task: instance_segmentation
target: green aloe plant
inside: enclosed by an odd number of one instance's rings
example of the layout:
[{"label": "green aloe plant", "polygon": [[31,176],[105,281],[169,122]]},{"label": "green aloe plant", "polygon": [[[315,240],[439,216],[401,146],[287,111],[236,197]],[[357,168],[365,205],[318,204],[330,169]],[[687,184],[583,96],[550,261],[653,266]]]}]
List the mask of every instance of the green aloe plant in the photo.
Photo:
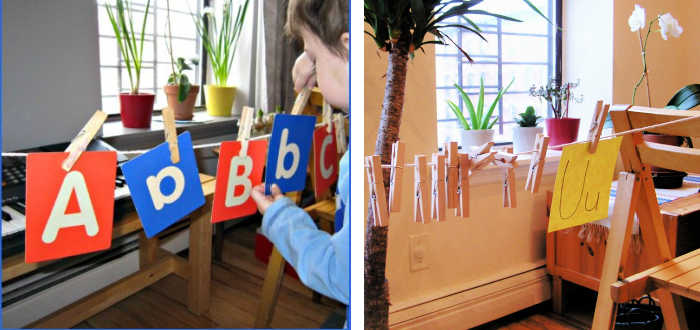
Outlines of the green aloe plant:
[{"label": "green aloe plant", "polygon": [[130,1],[116,0],[116,7],[112,7],[108,2],[106,5],[106,9],[110,22],[112,26],[126,67],[130,82],[131,94],[138,94],[143,57],[143,49],[145,29],[150,7],[150,0],[147,1],[144,13],[140,31],[137,32],[134,27],[134,18],[132,8]]},{"label": "green aloe plant", "polygon": [[469,113],[469,120],[466,119],[463,114],[461,108],[451,101],[447,101],[450,108],[458,119],[464,130],[482,130],[491,129],[498,120],[498,117],[492,119],[494,111],[503,94],[507,92],[507,91],[513,83],[514,79],[510,82],[508,86],[500,90],[486,113],[484,113],[485,106],[484,101],[485,94],[483,77],[480,78],[480,90],[478,102],[475,107],[468,94],[464,91],[462,87],[457,84],[454,85],[458,90],[463,101]]}]

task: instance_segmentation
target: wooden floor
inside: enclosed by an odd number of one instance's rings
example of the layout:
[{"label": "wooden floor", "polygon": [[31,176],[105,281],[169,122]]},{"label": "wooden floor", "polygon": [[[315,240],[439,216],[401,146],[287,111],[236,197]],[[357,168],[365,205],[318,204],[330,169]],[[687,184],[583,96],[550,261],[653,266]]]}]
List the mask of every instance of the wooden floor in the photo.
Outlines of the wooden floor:
[{"label": "wooden floor", "polygon": [[[205,315],[197,316],[188,311],[186,305],[187,286],[186,281],[174,275],[170,275],[152,286],[128,298],[78,325],[78,328],[249,328],[253,326],[266,265],[254,258],[255,230],[257,224],[251,222],[229,230],[226,234],[222,254],[223,262],[215,262],[212,268],[211,307]],[[345,308],[340,304],[324,297],[319,304],[312,302],[312,291],[301,284],[298,280],[285,276],[271,327],[276,328],[318,328],[334,311],[344,315]]]},{"label": "wooden floor", "polygon": [[475,328],[476,330],[499,329],[503,329],[514,330],[518,329],[527,330],[570,330],[589,329],[590,326],[580,322],[575,319],[558,315],[552,312],[549,301],[522,311],[515,313],[494,321]]}]

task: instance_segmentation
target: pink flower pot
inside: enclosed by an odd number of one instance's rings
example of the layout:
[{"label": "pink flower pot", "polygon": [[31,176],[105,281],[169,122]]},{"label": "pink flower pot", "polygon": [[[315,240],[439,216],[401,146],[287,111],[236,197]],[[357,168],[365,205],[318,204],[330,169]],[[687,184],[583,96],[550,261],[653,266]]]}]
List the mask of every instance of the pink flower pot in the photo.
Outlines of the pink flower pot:
[{"label": "pink flower pot", "polygon": [[549,149],[560,150],[563,148],[555,146],[569,143],[576,141],[578,137],[578,132],[580,124],[580,118],[566,118],[551,118],[545,119],[545,123],[547,134],[550,138],[549,145]]}]

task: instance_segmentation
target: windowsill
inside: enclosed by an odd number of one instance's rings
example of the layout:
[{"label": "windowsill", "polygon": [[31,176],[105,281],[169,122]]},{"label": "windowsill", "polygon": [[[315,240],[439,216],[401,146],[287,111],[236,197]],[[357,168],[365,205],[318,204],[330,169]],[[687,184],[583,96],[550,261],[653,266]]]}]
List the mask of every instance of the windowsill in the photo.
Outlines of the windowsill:
[{"label": "windowsill", "polygon": [[[492,184],[504,180],[501,172],[505,169],[492,164],[490,164],[471,175],[470,178],[470,184],[477,185]],[[548,150],[546,157],[542,175],[555,175],[562,152],[558,150]],[[519,155],[516,161],[517,167],[515,168],[517,181],[526,180],[529,171],[529,167],[532,156],[532,154],[525,154],[523,155]]]},{"label": "windowsill", "polygon": [[[164,141],[164,126],[162,121],[153,119],[161,118],[160,114],[154,113],[150,128],[125,128],[120,120],[115,120],[104,123],[102,129],[102,138],[107,142],[119,149],[126,148],[150,148]],[[206,115],[206,110],[202,109],[195,109],[195,116],[207,119],[203,122],[180,123],[176,122],[177,133],[180,134],[185,131],[189,131],[192,136],[192,141],[201,140],[221,137],[221,139],[228,138],[237,134],[237,126],[235,123],[239,120],[239,115],[233,115],[229,117],[211,117]]]}]

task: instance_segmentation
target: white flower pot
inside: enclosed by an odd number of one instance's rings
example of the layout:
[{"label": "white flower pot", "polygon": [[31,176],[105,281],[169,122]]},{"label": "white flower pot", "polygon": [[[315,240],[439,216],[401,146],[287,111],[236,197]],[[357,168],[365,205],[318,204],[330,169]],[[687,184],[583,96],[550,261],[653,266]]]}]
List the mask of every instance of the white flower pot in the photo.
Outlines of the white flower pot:
[{"label": "white flower pot", "polygon": [[485,130],[462,130],[461,137],[461,146],[464,151],[469,151],[471,147],[478,147],[489,142],[493,141],[494,131],[493,129],[489,129]]},{"label": "white flower pot", "polygon": [[517,126],[513,128],[513,149],[514,153],[529,151],[533,149],[536,139],[537,133],[543,133],[543,127],[521,127]]}]

